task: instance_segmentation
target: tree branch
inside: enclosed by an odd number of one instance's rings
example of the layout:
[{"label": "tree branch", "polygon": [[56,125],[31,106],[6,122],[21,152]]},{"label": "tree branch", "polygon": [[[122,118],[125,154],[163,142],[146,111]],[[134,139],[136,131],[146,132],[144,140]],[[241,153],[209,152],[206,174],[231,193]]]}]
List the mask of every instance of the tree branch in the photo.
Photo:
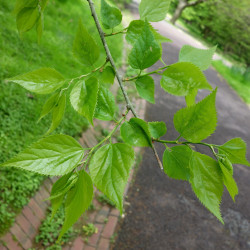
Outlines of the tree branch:
[{"label": "tree branch", "polygon": [[[132,111],[131,112],[133,113],[134,117],[138,118],[138,117],[134,108],[123,85],[123,83],[122,79],[119,74],[112,56],[108,46],[105,38],[105,34],[102,29],[95,10],[94,4],[92,0],[87,0],[89,4],[92,16],[94,20],[101,39],[103,45],[107,56],[107,58],[110,62],[115,72],[116,77],[118,81],[119,85],[121,89],[127,105],[127,109]],[[158,154],[154,146],[154,144],[152,147],[156,158],[161,170],[163,170],[163,167],[158,155]]]},{"label": "tree branch", "polygon": [[196,0],[198,1],[191,2],[186,5],[186,7],[188,7],[195,6],[199,4],[207,1],[208,0]]}]

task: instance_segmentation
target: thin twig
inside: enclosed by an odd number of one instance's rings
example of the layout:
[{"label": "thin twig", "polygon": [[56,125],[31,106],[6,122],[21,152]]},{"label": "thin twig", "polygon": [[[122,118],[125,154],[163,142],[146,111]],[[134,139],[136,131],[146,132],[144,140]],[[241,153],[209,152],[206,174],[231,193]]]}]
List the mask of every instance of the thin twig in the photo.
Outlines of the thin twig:
[{"label": "thin twig", "polygon": [[124,83],[126,81],[132,81],[140,77],[147,76],[147,75],[156,74],[161,71],[169,67],[170,66],[165,66],[160,68],[159,68],[156,70],[146,73],[142,75],[138,75],[131,78],[127,78],[123,79]]},{"label": "thin twig", "polygon": [[[137,114],[131,102],[125,89],[123,85],[123,81],[119,74],[116,66],[110,51],[105,38],[105,34],[102,29],[99,21],[97,16],[93,1],[91,0],[87,0],[89,4],[92,16],[94,20],[101,39],[103,45],[108,59],[115,72],[116,77],[118,81],[119,85],[121,89],[127,105],[127,109],[132,111],[131,112],[133,113],[134,117],[138,118]],[[153,144],[152,147],[158,163],[162,171],[163,168],[159,156]]]}]

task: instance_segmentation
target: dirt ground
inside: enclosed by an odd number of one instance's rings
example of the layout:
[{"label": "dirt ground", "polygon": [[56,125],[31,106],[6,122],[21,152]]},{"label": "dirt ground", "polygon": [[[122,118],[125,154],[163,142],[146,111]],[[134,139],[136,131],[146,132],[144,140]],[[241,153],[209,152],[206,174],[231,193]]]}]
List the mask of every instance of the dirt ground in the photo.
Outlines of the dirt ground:
[{"label": "dirt ground", "polygon": [[[224,193],[221,208],[225,225],[221,224],[211,213],[202,206],[193,193],[188,182],[172,180],[159,170],[151,149],[145,149],[142,162],[129,193],[127,201],[130,205],[126,209],[126,215],[121,224],[117,239],[114,246],[114,250],[140,250],[160,250],[185,249],[196,250],[207,249],[211,250],[232,249],[250,249],[250,201],[249,197],[250,187],[250,168],[243,166],[235,165],[234,176],[238,185],[239,193],[234,204],[226,190]],[[218,86],[217,102],[218,120],[217,132],[206,140],[211,143],[221,144],[235,137],[242,137],[250,147],[250,112],[249,108],[240,98],[211,67],[205,73],[209,82],[213,87]],[[155,75],[156,87],[156,105],[148,104],[146,110],[146,121],[162,121],[166,122],[168,129],[165,139],[174,140],[178,135],[173,126],[173,116],[176,111],[185,106],[184,98],[172,96],[162,90],[159,83],[160,77]],[[168,65],[177,61],[179,51],[182,45],[189,44],[196,46],[194,39],[187,34],[178,30],[165,22],[160,22],[155,25],[161,33],[173,40],[173,43],[163,45],[163,51],[164,59]],[[199,93],[198,100],[204,98],[208,93],[205,89]],[[164,150],[161,145],[156,145],[161,158]],[[209,154],[206,148],[198,147],[198,152]],[[152,69],[160,67],[162,63],[157,63]],[[137,10],[134,8],[134,15],[137,16]],[[247,153],[250,160],[250,148]]]}]

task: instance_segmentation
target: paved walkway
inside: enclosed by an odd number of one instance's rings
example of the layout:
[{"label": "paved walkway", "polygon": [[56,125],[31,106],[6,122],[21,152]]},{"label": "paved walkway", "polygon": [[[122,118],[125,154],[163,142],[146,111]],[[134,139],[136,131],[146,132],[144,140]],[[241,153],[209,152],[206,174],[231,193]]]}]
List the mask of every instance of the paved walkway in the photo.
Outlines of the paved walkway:
[{"label": "paved walkway", "polygon": [[[170,179],[158,169],[156,161],[150,149],[146,149],[141,166],[136,176],[134,184],[129,191],[128,206],[126,212],[126,216],[120,228],[114,249],[119,250],[179,250],[183,249],[194,250],[204,249],[208,250],[223,249],[241,250],[250,249],[250,201],[249,197],[250,169],[244,166],[235,165],[234,176],[238,184],[239,193],[234,204],[226,190],[223,196],[222,205],[222,214],[225,222],[224,226],[201,205],[193,193],[190,186],[187,182]],[[222,144],[233,137],[242,137],[250,147],[250,110],[240,98],[211,67],[205,73],[209,82],[214,86],[219,86],[217,97],[218,125],[216,133],[206,140],[211,143]],[[178,135],[173,126],[173,117],[175,112],[185,106],[184,98],[172,96],[164,92],[159,85],[160,77],[156,75],[156,105],[148,104],[146,110],[146,121],[165,121],[168,128],[166,139],[175,139]],[[197,45],[187,33],[181,32],[165,22],[159,22],[154,26],[164,35],[172,39],[174,43],[164,45],[163,52],[163,57],[168,65],[177,61],[180,48],[185,44]],[[205,89],[199,93],[198,100],[204,98],[208,93]],[[160,145],[155,145],[162,156],[164,149]],[[203,146],[197,149],[202,153],[209,153]],[[248,159],[250,159],[250,148],[248,148]],[[152,69],[162,66],[158,63]],[[139,13],[135,11],[135,17]]]}]

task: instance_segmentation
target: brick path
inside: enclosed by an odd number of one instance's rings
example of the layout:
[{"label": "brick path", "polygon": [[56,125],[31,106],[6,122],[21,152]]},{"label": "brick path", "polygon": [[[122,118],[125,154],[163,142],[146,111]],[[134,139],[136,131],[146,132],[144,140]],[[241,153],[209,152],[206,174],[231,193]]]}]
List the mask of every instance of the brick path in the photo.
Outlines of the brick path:
[{"label": "brick path", "polygon": [[[16,218],[15,224],[10,228],[9,232],[0,239],[0,250],[21,250],[25,249],[26,250],[35,246],[34,240],[42,221],[46,216],[46,211],[50,204],[50,201],[43,201],[50,196],[50,191],[55,180],[57,179],[47,178],[37,193],[23,209],[21,213]],[[79,236],[72,242],[68,243],[68,245],[63,247],[64,250],[106,250],[110,249],[110,242],[113,236],[120,216],[118,210],[107,205],[104,205],[98,202],[96,198],[92,201],[96,208],[95,211],[89,213],[88,223],[92,223],[98,228],[98,232],[89,237],[88,243],[85,243],[83,238]],[[97,144],[97,140],[98,132],[92,127],[85,132],[79,140],[80,144],[86,147],[92,147]],[[144,113],[145,101],[138,99],[134,102],[140,117],[144,117]],[[115,126],[107,122],[95,121],[95,127],[101,126],[102,128],[110,130]],[[133,169],[130,175],[129,182],[124,193],[126,195],[133,173]],[[138,154],[140,150],[136,150]]]}]

